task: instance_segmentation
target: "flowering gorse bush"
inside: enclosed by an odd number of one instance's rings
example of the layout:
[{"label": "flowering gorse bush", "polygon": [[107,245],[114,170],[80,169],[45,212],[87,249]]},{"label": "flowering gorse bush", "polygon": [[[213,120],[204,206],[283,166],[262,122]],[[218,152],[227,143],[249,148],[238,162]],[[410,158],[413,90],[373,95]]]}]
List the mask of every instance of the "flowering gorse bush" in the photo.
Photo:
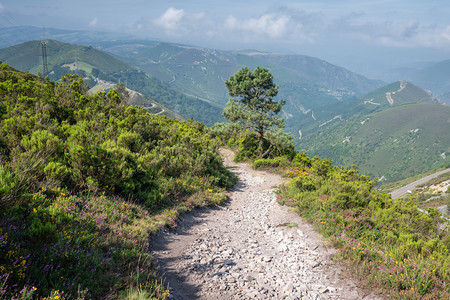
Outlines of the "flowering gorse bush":
[{"label": "flowering gorse bush", "polygon": [[129,106],[123,103],[115,91],[87,95],[85,83],[76,76],[63,77],[60,83],[46,81],[1,65],[0,72],[0,233],[0,299],[83,299],[126,298],[135,295],[149,299],[165,299],[168,295],[154,269],[153,261],[148,252],[149,236],[165,225],[174,229],[180,213],[197,206],[221,203],[225,198],[226,189],[236,180],[224,167],[217,152],[217,143],[208,136],[203,124],[192,121],[181,122],[150,114],[140,107]]},{"label": "flowering gorse bush", "polygon": [[360,278],[368,287],[377,288],[384,294],[392,298],[413,299],[449,299],[450,266],[448,222],[437,211],[430,209],[427,214],[420,212],[414,202],[407,202],[392,199],[387,195],[381,194],[374,189],[374,183],[365,176],[360,176],[356,170],[330,166],[327,161],[321,162],[319,158],[315,158],[294,174],[288,165],[286,173],[292,180],[281,188],[277,201],[282,204],[294,207],[299,214],[313,223],[326,236],[341,250],[333,257],[347,261],[354,274]]}]

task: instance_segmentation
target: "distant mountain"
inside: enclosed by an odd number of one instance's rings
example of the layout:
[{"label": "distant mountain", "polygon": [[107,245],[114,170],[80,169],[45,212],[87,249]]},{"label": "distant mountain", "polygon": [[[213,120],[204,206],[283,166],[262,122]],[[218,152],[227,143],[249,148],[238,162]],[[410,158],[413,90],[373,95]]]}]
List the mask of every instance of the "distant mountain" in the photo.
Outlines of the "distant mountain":
[{"label": "distant mountain", "polygon": [[[368,114],[381,111],[391,107],[409,103],[425,102],[434,103],[438,102],[430,93],[407,81],[398,81],[382,87],[362,96],[333,104],[316,108],[301,115],[297,115],[287,119],[287,126],[297,138],[300,134],[305,137],[318,131],[322,131],[331,126],[333,126],[337,123]],[[297,143],[302,145],[302,140]]]},{"label": "distant mountain", "polygon": [[228,100],[227,91],[223,82],[245,65],[251,69],[261,66],[269,69],[274,76],[274,82],[280,86],[279,98],[287,100],[287,104],[283,109],[287,117],[317,107],[338,102],[360,94],[368,92],[382,85],[381,81],[370,80],[345,69],[315,58],[301,55],[288,55],[250,51],[223,51],[189,46],[160,43],[151,46],[125,43],[105,49],[173,87],[183,92],[218,104],[223,107]]},{"label": "distant mountain", "polygon": [[446,60],[427,67],[415,72],[411,76],[411,81],[423,88],[431,90],[435,95],[439,96],[450,92],[450,60]]},{"label": "distant mountain", "polygon": [[399,180],[449,163],[450,151],[450,135],[448,135],[450,118],[450,107],[438,104],[431,94],[406,81],[401,81],[390,84],[363,96],[315,110],[301,118],[288,120],[287,127],[295,134],[300,133],[301,139],[297,140],[297,145],[301,151],[306,151],[310,155],[316,155],[328,158],[338,165],[349,165],[356,164],[363,173],[375,177],[384,178],[389,181]]},{"label": "distant mountain", "polygon": [[363,173],[373,177],[383,178],[389,181],[395,181],[428,171],[450,163],[450,136],[449,132],[450,110],[449,106],[427,103],[414,103],[391,108],[383,111],[342,122],[326,130],[318,132],[301,140],[301,148],[307,150],[309,155],[317,155],[331,159],[336,165],[349,165],[356,164]]},{"label": "distant mountain", "polygon": [[[47,38],[55,39],[65,42],[87,45],[112,53],[120,60],[132,65],[152,78],[160,80],[165,86],[208,104],[222,110],[229,98],[223,82],[244,66],[254,69],[257,65],[268,68],[274,76],[274,82],[281,86],[278,98],[288,101],[283,109],[283,113],[287,118],[324,105],[330,105],[357,95],[363,94],[382,86],[382,82],[365,78],[344,68],[333,65],[316,58],[300,55],[288,55],[260,52],[255,50],[237,51],[225,51],[147,40],[130,35],[90,31],[82,31],[64,30],[49,28],[44,29],[33,27],[14,27],[0,32],[0,45],[5,41],[18,41],[27,38],[43,39],[44,33]],[[52,71],[60,76],[56,66]],[[216,120],[222,119],[220,111]],[[39,54],[38,46],[34,57]],[[72,53],[72,58],[77,53]],[[177,107],[183,106],[177,103]]]},{"label": "distant mountain", "polygon": [[[77,71],[86,76],[97,78],[113,80],[119,73],[123,73],[135,70],[136,69],[107,53],[98,50],[90,46],[86,46],[69,44],[53,40],[46,40],[46,46],[47,58],[50,78],[56,80],[65,74]],[[0,59],[5,63],[17,69],[29,71],[31,73],[36,74],[43,72],[41,42],[35,40],[8,47],[0,50]],[[107,76],[111,78],[102,78]]]},{"label": "distant mountain", "polygon": [[346,69],[329,63],[323,60],[316,58],[303,55],[289,55],[275,54],[253,53],[248,53],[247,55],[255,57],[261,60],[277,66],[292,70],[299,75],[335,91],[347,92],[346,95],[362,94],[366,93],[382,85],[383,81],[371,80],[361,75],[352,72]]},{"label": "distant mountain", "polygon": [[[206,124],[211,125],[218,121],[224,120],[221,114],[222,109],[194,97],[190,97],[174,90],[159,80],[137,69],[108,53],[88,46],[68,44],[53,40],[47,40],[47,59],[50,79],[55,80],[68,73],[76,73],[83,77],[92,87],[98,84],[125,82],[129,88],[144,94],[149,98],[149,108],[152,101],[159,103],[167,108],[171,109],[187,118],[193,118]],[[42,72],[41,41],[30,41],[17,45],[0,49],[0,60],[9,65],[21,71],[28,71],[35,74]]]},{"label": "distant mountain", "polygon": [[[439,62],[426,62],[405,67],[391,70],[382,76],[383,79],[404,79],[410,81],[424,89],[429,90],[438,98],[448,99],[447,98],[446,94],[450,93],[450,60],[446,60]],[[449,102],[443,101],[444,104]]]}]

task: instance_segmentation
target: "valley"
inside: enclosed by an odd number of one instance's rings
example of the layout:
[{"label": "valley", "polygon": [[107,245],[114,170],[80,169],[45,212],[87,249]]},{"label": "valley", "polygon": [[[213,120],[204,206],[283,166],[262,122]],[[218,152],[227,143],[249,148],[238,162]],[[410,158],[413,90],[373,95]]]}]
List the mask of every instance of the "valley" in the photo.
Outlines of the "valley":
[{"label": "valley", "polygon": [[[412,201],[399,201],[375,190],[376,180],[360,174],[356,167],[336,166],[336,162],[295,151],[290,137],[280,132],[260,133],[262,144],[255,132],[243,130],[242,123],[221,124],[211,127],[194,120],[179,121],[160,114],[166,108],[159,102],[184,106],[200,114],[209,112],[190,104],[206,102],[176,92],[156,79],[132,67],[125,72],[128,83],[103,80],[100,90],[88,92],[88,86],[78,74],[68,74],[56,82],[19,71],[2,62],[0,70],[0,159],[0,204],[3,214],[0,220],[0,294],[8,298],[33,297],[112,299],[191,298],[271,298],[284,297],[313,299],[324,297],[357,299],[382,297],[407,298],[448,298],[448,223],[437,210],[424,215]],[[395,105],[390,105],[385,95],[391,88],[385,87],[374,93],[385,98],[368,100],[383,106],[368,114],[363,110],[342,110],[337,119],[329,110],[310,110],[312,120],[306,140],[319,128],[324,130],[336,124],[351,124],[351,113],[358,115],[358,133],[341,135],[340,140],[352,145],[360,133],[361,142],[375,129],[374,143],[385,140],[383,133],[388,129],[402,129],[393,142],[419,145],[423,137],[440,152],[441,160],[446,158],[445,138],[441,146],[428,131],[442,130],[434,134],[445,137],[447,127],[439,125],[449,114],[425,92],[427,101],[408,102],[408,93],[423,97],[419,89],[407,83],[402,90],[391,95]],[[337,101],[334,105],[358,103],[365,109],[365,97]],[[258,156],[258,146],[267,148],[267,157]],[[252,165],[230,162],[234,150],[237,159]],[[217,151],[227,145],[231,150],[221,150],[227,169]],[[132,76],[137,77],[136,89],[129,87]],[[260,69],[270,81],[272,76],[266,69]],[[391,91],[398,91],[400,83],[393,83]],[[428,119],[438,124],[427,129]],[[242,178],[233,189],[237,178],[231,171]],[[87,48],[92,55],[104,54]],[[323,240],[313,232],[313,228],[323,236]],[[271,84],[266,85],[274,91],[278,89]],[[102,73],[113,78],[115,73]]]},{"label": "valley", "polygon": [[[250,67],[263,66],[269,68],[281,89],[277,98],[287,100],[282,112],[286,119],[285,131],[292,134],[298,150],[331,159],[338,164],[351,165],[356,164],[362,172],[391,182],[414,175],[416,172],[430,170],[448,164],[449,155],[442,159],[442,153],[450,153],[448,136],[445,132],[448,116],[448,106],[442,106],[433,95],[410,82],[403,80],[385,85],[382,81],[369,79],[316,58],[300,55],[287,55],[261,52],[253,50],[241,51],[226,51],[151,41],[120,40],[96,42],[96,48],[53,41],[48,41],[50,70],[49,77],[55,81],[68,71],[84,77],[93,90],[109,89],[119,82],[125,83],[126,87],[144,96],[130,102],[176,118],[193,118],[210,126],[223,121],[222,110],[228,100],[224,82],[232,74],[244,65]],[[0,59],[19,69],[37,74],[41,67],[39,59],[39,41],[35,41],[0,49]],[[418,143],[408,145],[404,125],[381,126],[381,121],[394,124],[399,120],[407,123],[411,130],[420,129]],[[410,106],[407,113],[395,114],[403,110],[399,107],[408,104],[419,105],[415,108]],[[408,114],[412,115],[419,114],[418,118],[405,119]],[[420,103],[434,103],[435,106],[419,106]],[[440,106],[443,111],[437,115]]]},{"label": "valley", "polygon": [[5,0],[0,2],[0,300],[321,300],[328,299],[371,300],[450,300],[450,4],[449,0],[329,1],[228,0],[224,1],[106,1]]}]

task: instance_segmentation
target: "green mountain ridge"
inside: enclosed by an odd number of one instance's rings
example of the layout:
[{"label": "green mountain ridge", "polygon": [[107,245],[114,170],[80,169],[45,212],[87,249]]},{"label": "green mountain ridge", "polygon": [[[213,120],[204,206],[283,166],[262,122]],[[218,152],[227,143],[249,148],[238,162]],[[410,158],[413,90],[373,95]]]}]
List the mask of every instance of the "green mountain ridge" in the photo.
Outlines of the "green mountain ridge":
[{"label": "green mountain ridge", "polygon": [[[106,76],[128,71],[134,69],[122,61],[110,55],[106,55],[93,47],[63,43],[55,40],[47,40],[46,45],[47,59],[49,68],[50,78],[58,79],[70,71],[75,71],[76,67],[88,76],[93,77],[101,72]],[[6,63],[15,67],[20,70],[25,70],[35,74],[42,73],[42,62],[41,41],[34,40],[6,48],[0,50],[0,58]]]},{"label": "green mountain ridge", "polygon": [[284,110],[286,114],[295,114],[304,110],[350,98],[354,95],[368,92],[382,85],[380,81],[371,80],[342,68],[318,59],[302,55],[287,55],[271,53],[264,53],[252,50],[240,51],[225,51],[164,43],[150,46],[136,44],[111,47],[106,50],[160,79],[172,87],[185,93],[209,100],[224,106],[228,100],[227,93],[223,83],[227,79],[242,67],[246,66],[252,69],[261,66],[270,70],[280,88],[279,98],[288,100]]},{"label": "green mountain ridge", "polygon": [[450,120],[450,107],[431,103],[413,103],[402,105],[371,114],[357,117],[337,124],[325,130],[320,131],[304,138],[300,142],[300,147],[311,155],[317,155],[328,158],[338,165],[349,165],[356,164],[362,172],[370,176],[381,178],[391,181],[399,180],[420,173],[437,168],[450,163],[450,136],[448,132]]},{"label": "green mountain ridge", "polygon": [[318,131],[322,131],[338,122],[357,117],[361,117],[367,114],[381,111],[394,106],[402,105],[407,103],[422,102],[437,103],[437,100],[428,92],[421,89],[412,83],[405,81],[398,81],[382,87],[360,97],[355,97],[351,99],[330,105],[320,107],[305,114],[292,117],[287,119],[287,126],[295,136],[299,137],[296,131],[300,130],[303,138]]},{"label": "green mountain ridge", "polygon": [[[56,80],[68,73],[77,73],[86,80],[92,86],[106,82],[115,83],[126,82],[128,87],[144,94],[149,98],[148,103],[140,103],[150,105],[152,101],[156,102],[188,118],[192,117],[209,125],[213,124],[217,121],[222,120],[220,108],[195,97],[190,97],[172,89],[161,81],[133,67],[110,54],[90,46],[74,45],[52,40],[47,40],[47,57],[50,79]],[[19,70],[37,74],[42,71],[41,41],[30,41],[22,44],[0,49],[0,59],[4,62]]]}]

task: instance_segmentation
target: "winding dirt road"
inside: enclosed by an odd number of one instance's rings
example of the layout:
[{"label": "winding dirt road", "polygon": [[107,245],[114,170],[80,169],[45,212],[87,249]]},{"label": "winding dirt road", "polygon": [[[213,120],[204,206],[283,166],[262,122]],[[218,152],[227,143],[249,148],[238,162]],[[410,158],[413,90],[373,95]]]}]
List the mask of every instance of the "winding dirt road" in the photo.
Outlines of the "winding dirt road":
[{"label": "winding dirt road", "polygon": [[170,291],[172,299],[359,299],[380,299],[377,296],[359,288],[356,282],[350,279],[348,273],[329,258],[336,251],[327,245],[316,232],[295,213],[289,212],[288,208],[277,204],[273,186],[282,183],[282,178],[273,174],[253,170],[244,164],[236,164],[232,162],[232,151],[222,150],[225,164],[239,177],[239,181],[230,194],[229,200],[224,206],[199,209],[184,215],[176,229],[162,231],[151,239],[151,251],[159,266],[159,271]]}]

